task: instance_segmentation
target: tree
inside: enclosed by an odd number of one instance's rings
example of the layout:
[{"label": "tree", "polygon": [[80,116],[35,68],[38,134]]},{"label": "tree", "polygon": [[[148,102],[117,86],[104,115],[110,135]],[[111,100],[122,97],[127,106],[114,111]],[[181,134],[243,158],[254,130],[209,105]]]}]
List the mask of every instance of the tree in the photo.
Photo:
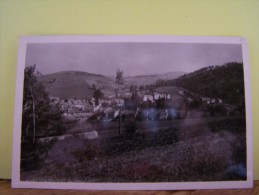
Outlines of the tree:
[{"label": "tree", "polygon": [[37,79],[40,73],[36,72],[36,65],[25,67],[24,74],[24,80],[23,101],[22,124],[21,147],[21,170],[31,170],[38,167],[40,162],[40,155],[46,154],[47,150],[50,145],[49,143],[41,143],[36,141],[36,136],[46,136],[56,134],[61,134],[64,130],[63,125],[63,121],[62,112],[59,105],[55,105],[51,104],[48,94],[45,89],[42,83]]},{"label": "tree", "polygon": [[34,143],[35,141],[36,135],[43,135],[48,136],[46,135],[52,134],[61,133],[62,127],[62,112],[59,107],[59,105],[54,105],[50,104],[50,101],[47,93],[42,83],[38,81],[38,77],[39,73],[36,70],[36,65],[25,67],[24,76],[24,81],[23,102],[22,125],[22,142],[28,141]]},{"label": "tree", "polygon": [[[124,83],[123,76],[123,71],[119,70],[121,69],[116,69],[116,84],[118,84],[118,88]],[[122,113],[121,115],[122,111],[122,103],[120,103],[117,105],[119,108],[119,136],[121,133],[121,125]],[[117,97],[118,97],[119,93],[119,90],[115,92]]]},{"label": "tree", "polygon": [[124,82],[123,75],[123,71],[119,70],[121,69],[116,69],[116,84],[120,85],[121,83],[121,86]]},{"label": "tree", "polygon": [[99,89],[95,89],[94,93],[93,91],[93,96],[95,99],[95,104],[98,105],[99,105],[99,99],[102,99],[104,96],[103,92]]}]

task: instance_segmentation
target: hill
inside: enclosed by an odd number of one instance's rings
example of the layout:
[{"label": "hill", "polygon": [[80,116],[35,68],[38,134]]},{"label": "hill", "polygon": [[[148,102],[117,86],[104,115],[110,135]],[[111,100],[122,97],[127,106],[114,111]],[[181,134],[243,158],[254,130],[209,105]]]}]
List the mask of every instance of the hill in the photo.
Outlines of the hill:
[{"label": "hill", "polygon": [[124,81],[125,81],[125,85],[129,86],[133,85],[137,86],[146,85],[150,85],[154,84],[157,80],[171,80],[179,77],[183,75],[185,73],[183,72],[171,72],[169,73],[160,74],[148,75],[140,75],[136,76],[126,77]]},{"label": "hill", "polygon": [[[93,86],[100,88],[103,93],[107,96],[111,95],[115,95],[115,89],[118,87],[115,83],[115,78],[98,74],[94,74],[85,72],[77,71],[64,71],[45,75],[39,75],[39,81],[43,83],[50,96],[59,97],[63,99],[68,98],[83,98],[87,97],[88,98],[92,97],[94,91]],[[128,77],[124,77],[124,85],[128,87],[132,85],[138,86],[145,85],[152,85],[158,80],[164,79],[168,80],[176,78],[184,74],[183,72],[174,72],[170,73],[153,75],[143,75]]]},{"label": "hill", "polygon": [[213,97],[217,97],[223,99],[226,103],[235,104],[235,105],[244,103],[244,84],[243,63],[231,62],[225,64],[221,66],[211,66],[204,68],[198,70],[189,74],[185,74],[178,78],[166,83],[167,84],[182,87],[189,90],[202,96]]},{"label": "hill", "polygon": [[61,71],[63,72],[59,72],[46,75],[42,75],[39,77],[39,81],[41,81],[44,85],[50,96],[53,96],[63,98],[83,98],[87,97],[88,98],[92,97],[94,91],[93,86],[95,86],[101,89],[105,95],[109,95],[111,93],[115,91],[114,79],[102,75],[87,73],[88,72],[72,71]]}]

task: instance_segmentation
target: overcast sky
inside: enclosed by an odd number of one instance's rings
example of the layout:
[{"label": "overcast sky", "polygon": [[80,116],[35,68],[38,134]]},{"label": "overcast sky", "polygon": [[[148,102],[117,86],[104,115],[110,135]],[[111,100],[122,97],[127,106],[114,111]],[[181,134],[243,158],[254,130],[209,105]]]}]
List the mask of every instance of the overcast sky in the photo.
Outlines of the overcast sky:
[{"label": "overcast sky", "polygon": [[123,70],[125,76],[144,75],[163,73],[178,71],[191,72],[206,66],[215,65],[221,65],[227,62],[233,61],[242,62],[242,51],[241,44],[222,44],[188,43],[33,43],[27,45],[26,60],[26,66],[32,65],[36,64],[37,70],[43,74],[47,74],[55,72],[72,70],[81,71],[106,75],[115,75],[116,68]]}]

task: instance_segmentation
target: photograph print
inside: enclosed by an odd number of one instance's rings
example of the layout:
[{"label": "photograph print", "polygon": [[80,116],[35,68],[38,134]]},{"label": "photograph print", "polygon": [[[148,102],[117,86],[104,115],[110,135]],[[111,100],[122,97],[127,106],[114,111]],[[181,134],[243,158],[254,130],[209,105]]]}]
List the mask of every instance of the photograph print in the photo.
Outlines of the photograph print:
[{"label": "photograph print", "polygon": [[[119,41],[115,37],[102,37],[101,41],[97,37],[73,37],[69,39],[58,37],[22,38],[19,52],[17,81],[19,81],[20,95],[16,92],[16,100],[20,99],[16,105],[15,113],[19,113],[15,121],[14,138],[14,160],[13,164],[14,186],[48,188],[47,182],[55,185],[50,188],[111,189],[162,189],[206,188],[207,184],[213,188],[244,187],[251,185],[251,151],[249,138],[251,134],[248,103],[245,85],[246,81],[244,72],[248,67],[244,52],[244,41],[237,38],[214,39],[209,37],[203,39],[179,37],[159,37],[143,37],[135,40],[135,37],[120,37]],[[79,187],[73,186],[80,183]]]}]

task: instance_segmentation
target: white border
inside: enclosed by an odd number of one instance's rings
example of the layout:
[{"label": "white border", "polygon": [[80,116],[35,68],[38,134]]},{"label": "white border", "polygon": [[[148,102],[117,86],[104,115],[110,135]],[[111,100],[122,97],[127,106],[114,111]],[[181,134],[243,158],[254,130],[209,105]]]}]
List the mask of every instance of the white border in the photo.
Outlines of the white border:
[{"label": "white border", "polygon": [[[12,187],[17,188],[34,188],[57,189],[72,189],[105,190],[169,190],[192,189],[209,189],[244,188],[251,188],[253,185],[253,172],[252,149],[252,116],[251,105],[250,72],[248,58],[248,48],[246,40],[241,37],[215,37],[193,36],[29,36],[27,37],[21,37],[19,44],[17,68],[16,83],[14,116],[13,133],[12,173]],[[229,181],[207,182],[176,182],[154,183],[90,183],[60,182],[24,182],[20,181],[20,155],[21,133],[21,126],[22,106],[24,70],[25,64],[26,48],[28,43],[75,43],[78,42],[157,42],[186,43],[198,43],[233,44],[242,44],[243,59],[245,90],[246,107],[247,157],[247,181]]]}]

